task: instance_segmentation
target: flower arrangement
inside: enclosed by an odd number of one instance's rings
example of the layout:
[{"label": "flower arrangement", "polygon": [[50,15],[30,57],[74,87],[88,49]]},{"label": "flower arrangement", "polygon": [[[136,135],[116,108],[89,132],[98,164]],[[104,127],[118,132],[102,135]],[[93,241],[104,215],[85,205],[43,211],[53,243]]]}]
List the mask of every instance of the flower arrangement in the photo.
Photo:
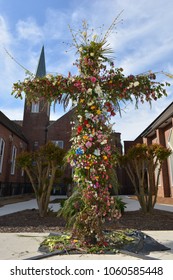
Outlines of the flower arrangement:
[{"label": "flower arrangement", "polygon": [[110,144],[111,132],[110,118],[116,114],[117,110],[120,110],[120,101],[127,101],[135,99],[136,105],[140,102],[156,100],[167,94],[164,85],[156,82],[156,75],[150,72],[144,75],[135,75],[124,76],[122,68],[115,68],[112,60],[108,55],[111,51],[106,39],[116,24],[116,19],[104,36],[100,37],[89,30],[88,26],[84,21],[83,30],[76,34],[71,30],[74,45],[77,49],[78,58],[75,63],[79,71],[79,75],[73,76],[69,73],[68,78],[61,75],[54,76],[49,74],[41,78],[29,77],[22,82],[14,83],[12,94],[17,98],[22,98],[22,92],[26,93],[27,102],[37,101],[39,99],[44,99],[50,102],[64,102],[72,99],[72,104],[76,106],[76,116],[72,139],[72,146],[67,156],[67,160],[74,169],[74,180],[80,189],[82,202],[84,206],[78,214],[73,227],[76,236],[93,243],[99,242],[103,239],[102,226],[106,218],[120,218],[119,212],[112,210],[114,202],[110,196],[110,191],[111,185],[110,174],[113,167],[116,163],[116,157]]}]

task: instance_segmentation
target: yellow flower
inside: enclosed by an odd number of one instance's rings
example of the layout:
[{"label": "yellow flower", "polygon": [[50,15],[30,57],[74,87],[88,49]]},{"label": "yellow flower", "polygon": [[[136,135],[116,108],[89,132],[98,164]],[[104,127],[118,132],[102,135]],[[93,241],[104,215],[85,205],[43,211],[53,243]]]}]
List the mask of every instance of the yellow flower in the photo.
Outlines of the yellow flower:
[{"label": "yellow flower", "polygon": [[87,134],[86,136],[85,134],[83,137],[84,140],[87,140],[88,138]]},{"label": "yellow flower", "polygon": [[89,170],[91,168],[88,166],[86,166],[85,169]]},{"label": "yellow flower", "polygon": [[85,99],[80,99],[80,103],[84,103]]},{"label": "yellow flower", "polygon": [[74,239],[73,242],[76,243],[80,240]]},{"label": "yellow flower", "polygon": [[100,115],[101,113],[101,111],[99,109],[96,111],[97,115]]}]

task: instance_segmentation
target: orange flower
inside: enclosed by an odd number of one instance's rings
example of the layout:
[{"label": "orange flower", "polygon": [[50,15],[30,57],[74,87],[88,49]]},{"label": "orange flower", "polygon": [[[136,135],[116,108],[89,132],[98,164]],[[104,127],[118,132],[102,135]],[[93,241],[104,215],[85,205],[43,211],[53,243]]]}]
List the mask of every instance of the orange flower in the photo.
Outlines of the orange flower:
[{"label": "orange flower", "polygon": [[91,110],[97,109],[95,108],[97,107],[93,105],[92,107],[91,105]]}]

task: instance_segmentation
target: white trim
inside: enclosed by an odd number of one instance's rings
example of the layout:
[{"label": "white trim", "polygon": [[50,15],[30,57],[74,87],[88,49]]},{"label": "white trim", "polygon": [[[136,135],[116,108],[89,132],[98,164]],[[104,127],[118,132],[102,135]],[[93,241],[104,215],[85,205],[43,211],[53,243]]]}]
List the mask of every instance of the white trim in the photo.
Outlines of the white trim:
[{"label": "white trim", "polygon": [[2,173],[3,162],[4,154],[5,146],[5,142],[2,137],[1,139],[0,137],[0,173]]},{"label": "white trim", "polygon": [[170,132],[168,139],[168,144],[169,148],[172,150],[172,154],[169,156],[169,161],[170,165],[169,163],[170,168],[168,169],[170,169],[171,183],[173,186],[173,129],[171,129]]},{"label": "white trim", "polygon": [[11,170],[10,174],[13,175],[15,174],[16,158],[17,152],[17,148],[14,146],[13,145],[12,150],[11,165]]}]

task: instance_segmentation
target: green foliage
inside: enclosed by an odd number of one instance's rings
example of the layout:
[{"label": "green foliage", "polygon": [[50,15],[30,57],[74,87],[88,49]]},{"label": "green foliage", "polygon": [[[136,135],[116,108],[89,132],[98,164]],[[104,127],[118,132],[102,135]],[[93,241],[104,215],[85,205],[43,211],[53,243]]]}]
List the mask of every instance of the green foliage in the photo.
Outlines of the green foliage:
[{"label": "green foliage", "polygon": [[49,248],[47,249],[51,252],[55,250],[63,250],[65,246],[67,246],[69,243],[71,239],[71,236],[66,234],[61,235],[49,236],[41,243],[41,246],[45,246]]},{"label": "green foliage", "polygon": [[126,206],[126,205],[125,201],[124,203],[121,197],[117,196],[114,197],[115,206],[118,211],[123,214],[125,210]]},{"label": "green foliage", "polygon": [[74,190],[72,194],[63,204],[62,208],[59,210],[58,215],[58,216],[62,216],[64,217],[66,221],[66,225],[67,227],[71,227],[75,223],[77,216],[82,210],[84,207],[84,202],[83,202],[81,194],[79,190]]},{"label": "green foliage", "polygon": [[157,198],[159,179],[160,174],[162,165],[165,160],[170,156],[172,152],[171,150],[156,143],[148,146],[145,144],[137,144],[131,147],[125,155],[119,155],[118,160],[119,160],[119,164],[125,168],[130,179],[133,184],[134,188],[143,212],[149,212],[153,209],[156,202]]},{"label": "green foliage", "polygon": [[57,146],[56,146],[51,142],[49,142],[45,145],[40,147],[37,151],[33,152],[22,152],[17,158],[17,164],[24,169],[29,178],[35,193],[37,200],[40,216],[44,216],[47,215],[48,209],[49,200],[53,185],[58,179],[62,174],[63,159],[65,155],[65,151]]},{"label": "green foliage", "polygon": [[124,230],[126,231],[120,230],[122,231],[106,231],[104,232],[105,240],[104,242],[99,242],[96,244],[90,244],[85,242],[81,242],[81,240],[77,239],[73,236],[67,233],[67,234],[58,235],[54,235],[46,237],[44,241],[41,243],[40,247],[44,248],[44,250],[51,252],[58,250],[64,252],[64,250],[67,254],[71,251],[83,253],[96,254],[111,253],[115,254],[119,252],[119,249],[121,249],[126,245],[133,242],[136,238],[132,236],[134,231],[130,230]]},{"label": "green foliage", "polygon": [[33,153],[25,151],[24,151],[20,153],[17,158],[17,165],[23,168],[30,167],[32,166],[33,160]]},{"label": "green foliage", "polygon": [[161,163],[170,156],[171,152],[171,150],[161,145],[156,143],[148,146],[147,145],[143,143],[144,144],[137,144],[129,149],[126,155],[125,155],[121,157],[120,155],[119,159],[122,164],[126,164],[127,161],[132,160],[136,160],[140,161],[145,160],[150,160],[154,162],[155,158],[156,159]]}]

